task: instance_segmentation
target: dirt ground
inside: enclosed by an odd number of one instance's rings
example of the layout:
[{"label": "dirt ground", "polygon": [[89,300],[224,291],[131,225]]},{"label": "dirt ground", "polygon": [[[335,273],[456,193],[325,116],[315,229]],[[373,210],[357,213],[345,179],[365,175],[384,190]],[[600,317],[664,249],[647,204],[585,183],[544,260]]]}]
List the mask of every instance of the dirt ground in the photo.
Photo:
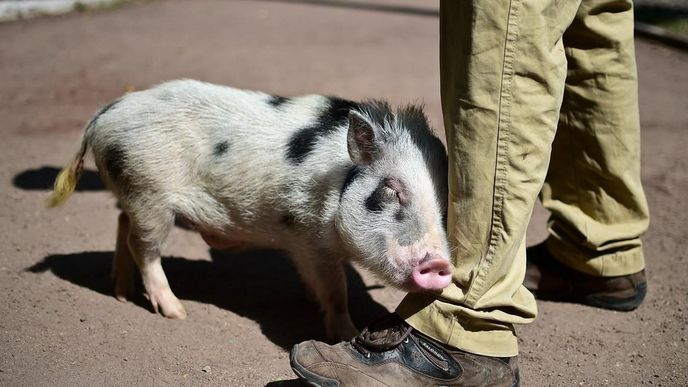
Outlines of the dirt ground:
[{"label": "dirt ground", "polygon": [[[363,7],[313,5],[306,1],[167,1],[132,3],[110,10],[0,25],[0,313],[0,385],[231,385],[299,385],[289,367],[287,351],[294,343],[324,334],[316,305],[307,300],[288,258],[271,251],[231,254],[208,250],[198,235],[176,227],[164,251],[164,265],[173,288],[189,312],[189,319],[174,322],[152,314],[144,299],[122,304],[111,296],[109,271],[114,242],[117,210],[114,200],[103,188],[91,163],[73,199],[60,209],[47,211],[43,204],[56,171],[74,152],[81,129],[95,110],[132,87],[139,90],[165,80],[187,77],[290,96],[305,93],[332,94],[355,99],[377,97],[396,102],[423,101],[436,129],[440,124],[436,2],[377,0]],[[688,54],[639,40],[637,44],[641,92],[643,177],[652,213],[652,227],[644,238],[650,291],[644,304],[632,313],[609,312],[577,305],[539,302],[539,317],[532,325],[519,327],[523,386],[585,386],[688,385],[688,260],[685,250],[688,239],[688,132]],[[350,271],[351,309],[359,327],[395,306],[403,294],[382,285],[363,270]],[[530,245],[543,239],[546,213],[538,207],[528,237]],[[420,7],[420,13],[401,7],[379,7],[391,4]]]}]

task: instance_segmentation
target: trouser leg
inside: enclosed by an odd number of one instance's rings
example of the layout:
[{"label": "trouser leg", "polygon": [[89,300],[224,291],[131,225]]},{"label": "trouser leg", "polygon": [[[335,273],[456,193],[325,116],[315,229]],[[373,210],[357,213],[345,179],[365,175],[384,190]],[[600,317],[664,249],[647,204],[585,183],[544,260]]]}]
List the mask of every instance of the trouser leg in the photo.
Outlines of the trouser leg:
[{"label": "trouser leg", "polygon": [[640,136],[636,68],[633,35],[633,8],[632,1],[584,0],[572,24],[564,35],[563,40],[568,61],[568,71],[560,119],[554,143],[549,171],[541,195],[542,203],[552,213],[548,225],[550,235],[546,242],[548,249],[561,262],[579,271],[598,276],[619,276],[637,272],[645,268],[640,237],[648,228],[648,209],[640,178]]},{"label": "trouser leg", "polygon": [[562,39],[563,32],[572,21],[579,1],[556,2],[548,0],[513,0],[496,2],[476,1],[441,1],[440,50],[442,99],[449,157],[448,231],[456,269],[453,283],[439,296],[411,294],[406,297],[396,311],[417,329],[441,341],[472,353],[495,356],[512,356],[518,353],[517,341],[512,324],[532,322],[537,312],[533,296],[522,286],[525,270],[525,233],[535,200],[542,186],[549,162],[550,148],[556,129],[566,73],[566,61]]}]

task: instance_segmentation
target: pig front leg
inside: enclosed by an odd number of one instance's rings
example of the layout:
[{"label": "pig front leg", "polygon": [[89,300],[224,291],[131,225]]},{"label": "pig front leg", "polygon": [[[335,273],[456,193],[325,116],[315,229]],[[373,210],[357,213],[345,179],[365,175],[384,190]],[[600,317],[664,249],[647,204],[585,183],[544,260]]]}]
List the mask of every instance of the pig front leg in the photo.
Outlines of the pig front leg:
[{"label": "pig front leg", "polygon": [[324,313],[324,322],[327,339],[334,342],[351,339],[358,334],[358,330],[353,323],[349,314],[347,296],[347,285],[343,262],[311,252],[304,253],[300,252],[294,256],[295,264],[303,281],[316,297]]}]

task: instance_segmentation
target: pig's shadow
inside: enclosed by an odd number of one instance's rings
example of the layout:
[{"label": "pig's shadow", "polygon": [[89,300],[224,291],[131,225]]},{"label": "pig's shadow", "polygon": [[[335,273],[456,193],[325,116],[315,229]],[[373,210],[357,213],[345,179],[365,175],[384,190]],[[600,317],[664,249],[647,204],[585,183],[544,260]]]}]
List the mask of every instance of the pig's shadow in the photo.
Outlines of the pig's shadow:
[{"label": "pig's shadow", "polygon": [[[286,255],[270,250],[254,250],[237,253],[228,253],[211,250],[212,261],[191,260],[177,257],[163,257],[163,266],[175,294],[181,299],[209,303],[256,321],[268,339],[286,349],[301,341],[314,338],[324,340],[324,329],[318,305],[307,294],[294,267]],[[89,252],[61,255],[51,255],[26,270],[37,273],[49,270],[58,277],[108,296],[114,302],[110,273],[113,251],[101,252]],[[376,318],[387,313],[386,309],[371,298],[361,277],[354,269],[348,268],[347,272],[351,315],[356,325],[361,328]],[[150,309],[148,302],[142,297],[133,301],[142,308]]]},{"label": "pig's shadow", "polygon": [[[26,170],[16,175],[13,180],[13,185],[19,188],[27,190],[48,190],[52,189],[52,185],[61,169],[50,166],[44,166],[39,168]],[[101,191],[106,189],[97,171],[89,169],[85,169],[76,187],[76,191]]]}]

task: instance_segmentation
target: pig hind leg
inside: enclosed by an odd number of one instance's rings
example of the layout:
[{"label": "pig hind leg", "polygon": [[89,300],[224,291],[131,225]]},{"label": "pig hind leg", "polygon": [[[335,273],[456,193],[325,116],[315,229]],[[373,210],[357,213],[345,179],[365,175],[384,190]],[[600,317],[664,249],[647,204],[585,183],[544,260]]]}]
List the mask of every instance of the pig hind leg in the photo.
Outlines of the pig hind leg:
[{"label": "pig hind leg", "polygon": [[129,217],[126,212],[122,211],[119,216],[118,221],[117,237],[112,269],[112,276],[114,284],[114,289],[115,297],[121,301],[125,301],[135,295],[136,287],[135,277],[136,273],[136,264],[128,244],[128,240],[130,232],[130,222]]},{"label": "pig hind leg", "polygon": [[295,265],[304,283],[315,296],[323,309],[326,334],[327,338],[333,341],[348,340],[358,334],[358,330],[351,320],[348,309],[346,276],[342,262],[336,261],[326,261],[324,257],[308,253],[299,252],[298,254],[293,254]]},{"label": "pig hind leg", "polygon": [[127,243],[134,261],[139,268],[147,295],[155,311],[160,313],[166,317],[174,319],[182,319],[186,317],[186,313],[181,303],[171,290],[161,264],[161,248],[173,224],[174,216],[171,211],[153,209],[149,207],[141,211],[129,211],[130,219],[129,232]]}]

